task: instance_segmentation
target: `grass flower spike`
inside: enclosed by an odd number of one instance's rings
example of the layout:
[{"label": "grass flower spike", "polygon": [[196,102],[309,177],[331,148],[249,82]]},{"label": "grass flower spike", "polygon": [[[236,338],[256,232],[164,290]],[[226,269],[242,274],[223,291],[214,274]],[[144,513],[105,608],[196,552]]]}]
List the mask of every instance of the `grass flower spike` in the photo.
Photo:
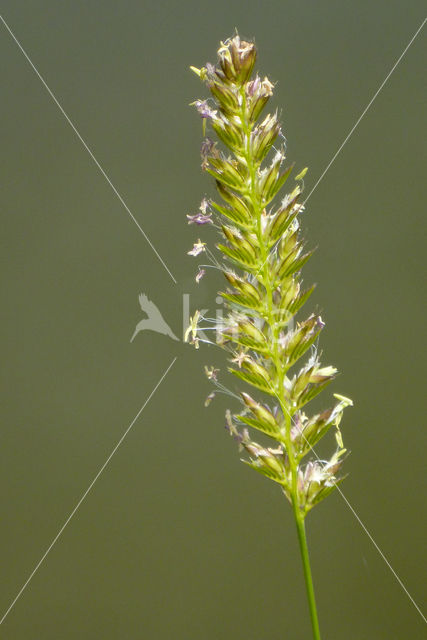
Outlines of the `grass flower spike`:
[{"label": "grass flower spike", "polygon": [[[202,118],[204,136],[201,152],[203,170],[214,177],[219,197],[218,202],[203,200],[199,213],[188,217],[190,223],[217,228],[221,236],[216,257],[200,238],[188,253],[195,256],[202,252],[224,273],[225,285],[221,293],[227,313],[214,326],[217,344],[229,353],[230,371],[245,386],[241,389],[239,411],[227,411],[226,426],[245,454],[244,462],[256,471],[278,484],[291,505],[296,523],[305,576],[314,639],[320,639],[320,634],[305,531],[305,519],[308,512],[334,490],[341,480],[340,471],[346,452],[339,427],[344,409],[353,402],[338,394],[333,407],[311,416],[306,413],[306,406],[335,378],[337,371],[333,366],[321,366],[318,356],[317,343],[324,324],[320,316],[313,313],[304,319],[295,319],[315,287],[303,289],[300,271],[311,255],[301,239],[299,219],[304,207],[300,200],[305,169],[300,171],[288,193],[279,195],[289,180],[293,166],[285,166],[285,147],[277,112],[262,115],[275,87],[268,79],[253,73],[256,57],[256,46],[235,36],[219,46],[217,64],[192,69],[208,87],[212,98],[193,103]],[[335,431],[335,449],[329,460],[319,460],[312,447],[331,429]],[[199,315],[196,311],[186,336],[198,347]],[[219,391],[226,389],[218,381],[217,370],[206,369],[208,376]],[[252,439],[257,432],[261,433],[262,444]]]}]

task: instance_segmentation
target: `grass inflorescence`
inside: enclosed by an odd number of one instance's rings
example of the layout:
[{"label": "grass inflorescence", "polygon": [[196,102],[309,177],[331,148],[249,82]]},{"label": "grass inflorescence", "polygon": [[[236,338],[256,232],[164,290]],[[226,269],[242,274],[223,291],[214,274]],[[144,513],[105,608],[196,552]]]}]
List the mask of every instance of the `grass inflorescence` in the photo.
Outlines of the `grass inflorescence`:
[{"label": "grass inflorescence", "polygon": [[[245,385],[240,392],[239,411],[226,413],[226,427],[246,454],[243,461],[251,468],[278,484],[291,505],[296,523],[304,569],[314,637],[319,640],[320,635],[305,532],[305,517],[311,509],[333,491],[341,480],[340,471],[346,452],[339,427],[344,408],[353,403],[348,399],[337,394],[334,406],[312,416],[307,415],[306,406],[335,378],[337,371],[334,367],[320,365],[317,343],[325,322],[315,312],[301,320],[296,318],[315,287],[302,288],[301,269],[313,253],[305,249],[300,230],[300,217],[304,209],[301,197],[305,168],[296,176],[294,186],[283,196],[294,166],[286,164],[284,139],[277,113],[262,114],[273,93],[273,83],[253,72],[257,53],[254,43],[241,40],[237,34],[219,47],[217,65],[209,64],[202,68],[190,67],[209,88],[211,99],[193,102],[203,120],[204,138],[201,151],[203,170],[214,178],[220,200],[216,202],[203,199],[199,212],[188,217],[191,224],[216,226],[221,236],[216,257],[204,241],[198,240],[189,252],[194,257],[204,252],[225,276],[224,290],[220,292],[227,313],[213,322],[217,342],[229,355],[229,372]],[[312,449],[331,428],[335,431],[335,449],[329,460],[320,460]],[[201,333],[199,312],[195,312],[185,338],[198,347]],[[205,367],[206,373],[219,390],[223,390],[216,369]],[[253,439],[254,432],[260,432],[271,441],[262,445]],[[196,277],[197,282],[206,272],[201,268]]]}]

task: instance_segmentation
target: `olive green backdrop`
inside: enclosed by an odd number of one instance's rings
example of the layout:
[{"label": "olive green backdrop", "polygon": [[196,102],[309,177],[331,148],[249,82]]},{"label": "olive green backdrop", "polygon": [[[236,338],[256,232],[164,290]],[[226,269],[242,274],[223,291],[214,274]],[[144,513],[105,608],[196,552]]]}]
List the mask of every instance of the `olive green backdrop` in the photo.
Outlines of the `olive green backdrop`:
[{"label": "olive green backdrop", "polygon": [[[195,212],[203,196],[214,193],[208,177],[200,172],[201,120],[187,104],[206,93],[188,67],[214,60],[217,45],[237,28],[243,36],[257,38],[260,70],[278,83],[273,104],[281,109],[290,160],[310,168],[305,189],[313,185],[423,20],[423,3],[326,1],[206,2],[4,0],[1,13],[178,281],[175,285],[3,25],[0,29],[2,100],[1,191],[1,478],[0,611],[3,615],[175,355],[176,362],[0,628],[4,640],[102,639],[305,640],[311,636],[292,513],[278,489],[239,463],[239,454],[222,426],[227,401],[221,398],[205,409],[202,404],[210,388],[201,371],[206,362],[226,367],[224,354],[208,346],[197,351],[160,334],[144,332],[128,342],[141,313],[136,296],[144,291],[158,306],[176,334],[182,334],[182,294],[190,293],[191,307],[214,307],[220,278],[213,273],[195,285],[196,261],[186,255],[199,231],[186,225],[186,214]],[[319,283],[308,310],[319,307],[327,325],[322,337],[323,362],[337,365],[342,373],[331,390],[354,398],[355,408],[346,412],[342,431],[350,452],[343,492],[417,603],[423,608],[425,568],[425,321],[423,259],[426,226],[423,199],[425,173],[423,63],[427,35],[422,31],[310,199],[304,221],[308,244],[320,247],[305,271],[305,281]],[[425,639],[425,623],[339,494],[317,507],[307,520],[323,638],[354,640]]]}]

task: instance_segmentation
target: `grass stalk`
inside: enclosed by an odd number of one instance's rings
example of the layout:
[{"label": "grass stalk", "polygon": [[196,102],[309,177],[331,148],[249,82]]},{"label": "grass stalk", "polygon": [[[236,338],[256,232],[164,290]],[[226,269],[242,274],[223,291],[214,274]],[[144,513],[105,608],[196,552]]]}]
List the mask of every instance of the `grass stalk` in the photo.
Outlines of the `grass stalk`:
[{"label": "grass stalk", "polygon": [[[319,315],[313,314],[303,321],[294,320],[314,289],[302,290],[301,269],[312,253],[303,253],[299,219],[305,205],[299,202],[303,189],[304,168],[296,177],[294,188],[278,203],[277,196],[289,177],[292,167],[282,170],[286,150],[277,112],[259,119],[273,92],[273,83],[253,72],[257,52],[254,44],[243,41],[236,35],[219,47],[217,65],[208,64],[200,69],[191,67],[211,91],[212,101],[198,100],[194,104],[202,118],[204,136],[208,125],[217,138],[205,137],[201,152],[203,170],[213,176],[221,199],[220,203],[204,198],[197,214],[187,216],[189,224],[212,226],[220,232],[222,242],[216,246],[222,256],[221,263],[199,238],[188,253],[194,257],[204,252],[224,274],[227,286],[221,293],[227,314],[216,322],[216,344],[228,353],[230,366],[227,370],[259,396],[259,400],[242,389],[240,411],[226,413],[226,427],[248,457],[243,460],[248,466],[279,485],[292,507],[298,534],[314,640],[321,640],[304,520],[310,510],[336,488],[339,472],[346,452],[339,427],[344,409],[353,403],[348,398],[335,394],[335,406],[311,417],[306,416],[304,407],[336,377],[337,370],[331,366],[320,366],[317,346],[319,335],[325,325]],[[306,457],[314,452],[313,447],[331,428],[335,433],[336,450],[328,461]],[[195,311],[185,337],[197,348],[203,337],[198,320],[211,321]],[[205,367],[206,375],[216,388],[208,397],[207,405],[217,392],[230,391],[218,379],[219,369]],[[274,447],[258,443],[250,436],[253,429],[274,442]],[[203,277],[205,270],[200,268],[195,281]],[[301,366],[301,360],[306,354],[310,357]]]}]

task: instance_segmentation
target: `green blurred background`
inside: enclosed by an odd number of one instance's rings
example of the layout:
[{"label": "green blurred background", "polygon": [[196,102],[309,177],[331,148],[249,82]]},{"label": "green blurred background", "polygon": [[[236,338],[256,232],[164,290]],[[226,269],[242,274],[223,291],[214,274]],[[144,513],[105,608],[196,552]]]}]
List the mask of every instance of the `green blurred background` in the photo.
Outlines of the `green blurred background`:
[{"label": "green blurred background", "polygon": [[[185,215],[196,211],[202,197],[213,193],[209,178],[200,171],[200,118],[187,104],[206,92],[187,66],[214,61],[217,45],[237,28],[243,36],[257,39],[260,71],[277,83],[273,106],[281,107],[289,158],[310,169],[305,189],[311,188],[423,20],[423,3],[326,1],[206,2],[3,0],[3,16],[177,279],[175,285],[2,24],[0,41],[2,65],[1,272],[2,287],[1,342],[1,569],[0,612],[2,616],[173,358],[178,360],[0,628],[1,639],[164,639],[303,640],[311,637],[299,556],[291,511],[277,488],[239,463],[237,449],[222,427],[227,400],[219,398],[206,410],[202,404],[210,388],[201,371],[204,363],[225,365],[225,355],[209,346],[196,351],[163,335],[145,332],[128,342],[141,315],[136,296],[143,291],[156,303],[176,333],[182,333],[182,294],[190,293],[192,308],[214,307],[220,280],[212,271],[198,286],[193,282],[197,261],[186,255],[199,231],[187,226]],[[342,374],[331,389],[355,399],[343,422],[345,444],[351,450],[343,492],[416,601],[423,607],[425,570],[425,355],[425,322],[423,256],[426,225],[422,204],[425,171],[423,67],[426,37],[422,31],[311,198],[304,219],[307,243],[320,247],[305,271],[305,281],[319,284],[307,311],[317,305],[327,325],[322,337],[323,362],[337,364]],[[425,639],[425,624],[340,495],[332,496],[309,516],[308,528],[323,638],[330,640]]]}]

